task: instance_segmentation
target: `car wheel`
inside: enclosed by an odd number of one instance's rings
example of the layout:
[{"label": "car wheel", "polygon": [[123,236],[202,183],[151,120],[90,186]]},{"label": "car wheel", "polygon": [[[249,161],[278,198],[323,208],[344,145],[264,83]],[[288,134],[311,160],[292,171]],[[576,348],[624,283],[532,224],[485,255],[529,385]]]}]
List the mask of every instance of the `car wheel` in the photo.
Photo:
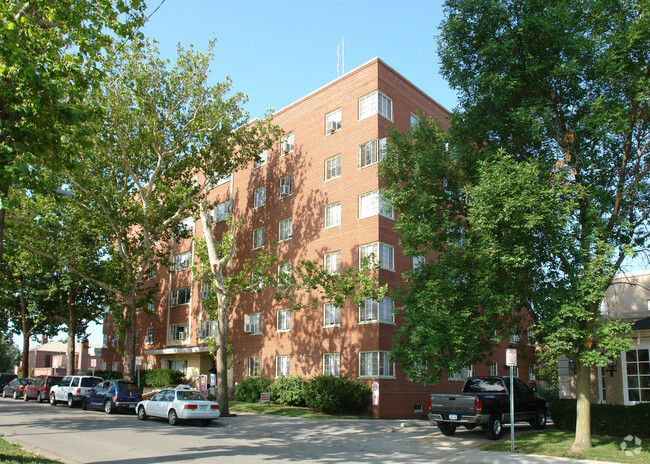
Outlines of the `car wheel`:
[{"label": "car wheel", "polygon": [[212,419],[203,419],[200,421],[201,425],[206,426],[210,425],[212,423]]},{"label": "car wheel", "polygon": [[111,401],[109,400],[104,403],[104,410],[106,414],[112,414],[114,411],[113,405]]},{"label": "car wheel", "polygon": [[169,424],[174,426],[177,425],[178,425],[178,417],[176,411],[172,409],[172,410],[169,411],[168,416],[168,420]]},{"label": "car wheel", "polygon": [[140,406],[138,409],[137,414],[139,420],[147,420],[148,417],[145,410],[144,406]]},{"label": "car wheel", "polygon": [[3,396],[1,397],[6,398],[7,394],[6,396],[6,392],[3,388],[2,395]]},{"label": "car wheel", "polygon": [[541,430],[545,428],[546,426],[546,411],[543,409],[539,409],[535,414],[535,415],[534,419],[529,423],[536,429]]},{"label": "car wheel", "polygon": [[43,399],[41,394],[40,391],[37,395],[37,399],[36,397],[37,403],[42,403],[43,401]]},{"label": "car wheel", "polygon": [[454,435],[456,430],[456,426],[445,422],[437,422],[437,425],[442,434],[446,436],[450,436]]},{"label": "car wheel", "polygon": [[57,402],[53,393],[50,393],[49,400],[50,404],[53,406],[55,406]]},{"label": "car wheel", "polygon": [[69,395],[67,400],[67,404],[69,408],[73,408],[74,406],[74,400],[72,395]]},{"label": "car wheel", "polygon": [[16,390],[14,390],[13,394],[13,398],[14,400],[18,399],[18,391]]},{"label": "car wheel", "polygon": [[493,440],[497,440],[500,438],[503,431],[503,424],[502,420],[500,416],[496,414],[492,414],[489,419],[487,431],[487,435],[489,439]]},{"label": "car wheel", "polygon": [[23,399],[26,403],[29,399],[28,396],[26,392],[23,392]]},{"label": "car wheel", "polygon": [[89,403],[88,399],[87,398],[83,398],[81,403],[81,407],[84,411],[88,409]]}]

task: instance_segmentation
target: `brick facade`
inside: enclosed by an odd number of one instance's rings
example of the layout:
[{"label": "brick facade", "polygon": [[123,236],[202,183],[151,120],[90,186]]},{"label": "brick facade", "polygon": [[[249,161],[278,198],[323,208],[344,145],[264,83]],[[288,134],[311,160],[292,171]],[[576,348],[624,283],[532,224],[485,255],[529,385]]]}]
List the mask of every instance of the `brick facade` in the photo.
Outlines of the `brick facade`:
[{"label": "brick facade", "polygon": [[[359,265],[359,245],[379,242],[394,247],[393,270],[379,270],[380,283],[393,288],[401,282],[401,274],[413,265],[412,258],[402,255],[392,220],[379,214],[360,219],[359,196],[381,188],[376,163],[360,168],[358,157],[360,145],[386,137],[389,126],[405,131],[411,126],[411,115],[421,112],[439,119],[443,127],[448,127],[447,111],[379,59],[374,59],[274,114],[274,121],[287,133],[293,133],[294,149],[283,154],[279,143],[268,151],[268,162],[260,167],[251,166],[233,174],[233,217],[247,219],[236,240],[240,260],[252,255],[253,231],[265,227],[265,244],[278,243],[280,258],[290,263],[303,259],[323,262],[325,253],[339,252],[341,269]],[[373,409],[376,417],[416,417],[418,406],[426,412],[429,392],[459,391],[460,382],[445,381],[434,387],[426,387],[407,381],[397,365],[393,376],[383,378],[359,377],[360,352],[390,351],[395,325],[401,322],[398,314],[393,322],[360,322],[358,306],[350,303],[340,309],[339,325],[325,326],[323,308],[290,313],[290,331],[277,331],[277,311],[288,307],[273,300],[271,290],[254,296],[244,295],[233,300],[230,317],[234,364],[230,374],[233,383],[248,375],[252,358],[259,358],[262,376],[275,377],[277,356],[289,356],[289,374],[310,377],[323,373],[324,354],[340,354],[340,375],[379,383],[379,402]],[[143,356],[143,368],[183,367],[194,377],[207,373],[213,364],[206,346],[198,336],[206,316],[201,307],[200,282],[193,281],[190,269],[171,273],[159,266],[156,276],[161,285],[154,318],[141,314],[137,322],[138,336],[137,356]],[[359,99],[376,91],[391,99],[392,119],[376,114],[359,120]],[[340,202],[340,226],[325,228],[325,207]],[[188,304],[170,306],[170,291],[191,286],[191,298]],[[340,176],[327,180],[325,174],[326,160],[341,155]],[[245,333],[246,316],[261,313],[261,333]],[[188,323],[189,338],[171,341],[170,325]],[[292,218],[293,233],[290,240],[279,241],[279,222]],[[338,109],[341,113],[340,128],[332,133],[326,129],[326,116]],[[224,183],[210,193],[221,202],[230,199],[230,183]],[[281,195],[280,180],[290,174],[294,177],[291,195]],[[266,204],[255,208],[255,190],[266,185]],[[184,240],[174,246],[174,254],[192,251],[192,240]],[[121,361],[108,342],[104,360],[110,365]],[[526,381],[532,351],[529,347],[529,358],[520,368]],[[487,366],[474,366],[474,373],[487,375],[489,370]],[[503,346],[497,350],[500,366],[506,362]],[[194,233],[202,237],[202,224],[197,220]],[[145,343],[147,329],[153,329],[153,341]],[[217,232],[225,231],[225,222],[214,224]],[[105,329],[108,339],[112,337],[109,323]]]}]

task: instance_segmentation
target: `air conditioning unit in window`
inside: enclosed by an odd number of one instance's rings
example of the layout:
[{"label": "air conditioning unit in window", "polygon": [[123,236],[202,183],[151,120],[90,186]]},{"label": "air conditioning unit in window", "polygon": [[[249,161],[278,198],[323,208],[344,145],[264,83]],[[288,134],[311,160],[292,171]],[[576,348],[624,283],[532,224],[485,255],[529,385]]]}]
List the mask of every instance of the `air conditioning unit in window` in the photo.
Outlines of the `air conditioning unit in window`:
[{"label": "air conditioning unit in window", "polygon": [[328,133],[330,133],[336,131],[338,128],[338,122],[336,121],[327,121],[326,129]]},{"label": "air conditioning unit in window", "polygon": [[280,194],[283,195],[290,195],[291,193],[291,186],[287,184],[281,184],[280,187]]},{"label": "air conditioning unit in window", "polygon": [[177,334],[178,339],[181,340],[185,340],[187,337],[187,332],[183,331],[179,331]]},{"label": "air conditioning unit in window", "polygon": [[289,153],[292,149],[292,144],[288,142],[283,142],[281,145],[281,150],[283,154],[285,154]]},{"label": "air conditioning unit in window", "polygon": [[201,338],[205,338],[206,336],[206,331],[201,329],[199,330],[198,331],[198,337]]}]

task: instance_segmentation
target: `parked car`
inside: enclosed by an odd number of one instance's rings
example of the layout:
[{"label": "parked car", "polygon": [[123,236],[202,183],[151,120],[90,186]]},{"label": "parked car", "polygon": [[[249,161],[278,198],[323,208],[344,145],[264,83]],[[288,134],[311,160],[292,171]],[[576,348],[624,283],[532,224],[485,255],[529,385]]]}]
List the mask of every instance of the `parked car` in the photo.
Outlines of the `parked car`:
[{"label": "parked car", "polygon": [[45,401],[49,401],[49,396],[51,387],[60,383],[64,376],[48,375],[35,376],[33,383],[25,386],[23,398],[26,402],[30,399],[35,399],[39,404]]},{"label": "parked car", "polygon": [[[466,380],[461,394],[430,394],[428,419],[432,425],[436,424],[444,435],[453,435],[457,427],[462,425],[469,429],[481,426],[487,433],[488,438],[495,440],[501,437],[504,423],[510,424],[510,377],[490,376],[492,377],[471,377]],[[546,401],[536,393],[536,388],[531,388],[518,378],[513,378],[514,384],[514,422],[527,421],[536,429],[545,429],[548,410]]]},{"label": "parked car", "polygon": [[99,383],[96,387],[89,389],[82,399],[81,404],[82,409],[86,410],[90,408],[103,409],[108,415],[117,410],[126,410],[135,412],[135,407],[142,399],[142,395],[140,390],[136,383],[124,380],[110,380]]},{"label": "parked car", "polygon": [[16,374],[10,373],[0,373],[0,389],[2,389],[12,380],[18,377]]},{"label": "parked car", "polygon": [[151,417],[162,418],[166,418],[171,425],[176,425],[182,420],[199,420],[202,425],[209,425],[212,420],[220,417],[220,413],[219,404],[215,401],[209,401],[200,391],[191,389],[188,385],[180,385],[174,389],[166,389],[158,392],[149,399],[139,402],[136,407],[139,420],[145,420]]},{"label": "parked car", "polygon": [[31,378],[15,378],[8,383],[3,389],[2,393],[2,397],[5,398],[8,396],[12,396],[15,400],[23,396],[25,386],[32,382],[34,380]]},{"label": "parked car", "polygon": [[101,377],[78,375],[73,375],[71,376],[65,376],[58,385],[51,387],[49,398],[50,404],[54,406],[59,402],[67,402],[68,407],[73,408],[90,389],[93,388],[99,383],[103,381]]}]

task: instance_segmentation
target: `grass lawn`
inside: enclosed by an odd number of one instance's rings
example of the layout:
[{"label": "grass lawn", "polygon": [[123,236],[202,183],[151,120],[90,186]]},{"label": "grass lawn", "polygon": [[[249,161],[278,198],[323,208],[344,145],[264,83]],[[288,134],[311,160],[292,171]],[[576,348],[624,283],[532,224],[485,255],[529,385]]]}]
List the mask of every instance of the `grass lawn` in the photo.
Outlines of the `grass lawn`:
[{"label": "grass lawn", "polygon": [[229,401],[229,407],[231,411],[238,412],[244,412],[260,414],[266,414],[304,418],[315,419],[321,419],[325,418],[334,419],[373,419],[372,415],[330,415],[317,412],[305,407],[298,407],[269,403],[251,403],[235,401]]},{"label": "grass lawn", "polygon": [[0,463],[5,464],[62,464],[58,461],[56,461],[45,458],[25,450],[19,445],[10,443],[0,437]]},{"label": "grass lawn", "polygon": [[[519,432],[515,434],[515,451],[521,453],[565,457],[579,459],[585,459],[625,463],[644,464],[650,463],[650,440],[644,440],[641,444],[642,450],[640,454],[629,457],[625,454],[620,445],[626,437],[592,436],[592,448],[584,452],[574,452],[569,450],[574,440],[574,433],[563,431],[548,427],[547,430]],[[490,451],[510,451],[510,441],[509,428],[506,429],[501,440],[486,445],[483,449]],[[637,445],[632,441],[627,443],[627,450],[633,452]]]}]

